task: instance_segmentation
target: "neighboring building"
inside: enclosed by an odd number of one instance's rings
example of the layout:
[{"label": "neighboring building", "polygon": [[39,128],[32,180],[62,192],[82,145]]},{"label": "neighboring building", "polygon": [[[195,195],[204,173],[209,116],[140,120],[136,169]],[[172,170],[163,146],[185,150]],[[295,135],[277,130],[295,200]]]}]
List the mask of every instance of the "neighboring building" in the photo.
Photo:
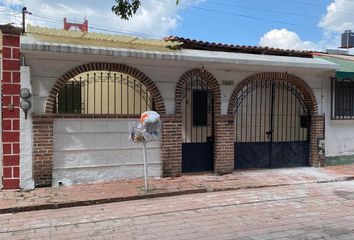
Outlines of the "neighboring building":
[{"label": "neighboring building", "polygon": [[341,48],[353,48],[354,46],[354,32],[353,32],[350,30],[346,30],[341,36]]},{"label": "neighboring building", "polygon": [[332,79],[330,87],[327,85],[327,95],[331,94],[331,98],[328,98],[326,104],[330,107],[331,111],[328,112],[326,116],[326,155],[328,164],[335,164],[348,162],[353,163],[354,161],[354,136],[353,132],[354,108],[354,56],[336,54],[314,53],[315,57],[329,61],[339,65],[339,69],[336,71],[336,75]]},{"label": "neighboring building", "polygon": [[[21,37],[21,88],[27,87],[32,93],[32,107],[25,118],[24,112],[20,112],[20,143],[19,162],[14,161],[10,167],[14,169],[20,164],[20,187],[43,186],[84,182],[104,181],[120,178],[135,178],[143,176],[142,147],[128,141],[128,126],[130,121],[135,121],[141,112],[151,109],[160,113],[163,124],[162,141],[148,144],[149,173],[154,177],[179,175],[186,172],[214,172],[218,174],[231,173],[234,169],[309,166],[324,166],[327,152],[323,145],[326,131],[326,142],[330,137],[326,130],[330,115],[331,81],[339,65],[312,57],[312,53],[279,49],[218,44],[173,37],[160,40],[139,39],[134,37],[70,31],[29,26],[26,35]],[[19,98],[17,89],[10,93]],[[354,135],[354,127],[346,130]],[[5,189],[17,186],[4,184]],[[13,109],[19,109],[17,99]],[[15,118],[12,122],[16,128],[18,122]],[[16,152],[11,152],[11,157],[16,158]],[[341,128],[334,124],[330,129]],[[9,108],[6,103],[2,112]],[[19,71],[15,68],[6,71]]]}]

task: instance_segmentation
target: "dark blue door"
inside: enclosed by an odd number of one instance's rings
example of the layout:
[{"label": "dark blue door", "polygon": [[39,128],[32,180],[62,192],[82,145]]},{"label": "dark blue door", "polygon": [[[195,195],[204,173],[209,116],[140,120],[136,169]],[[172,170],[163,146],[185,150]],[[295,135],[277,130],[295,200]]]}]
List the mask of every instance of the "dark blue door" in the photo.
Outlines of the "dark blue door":
[{"label": "dark blue door", "polygon": [[212,171],[214,167],[213,158],[214,153],[213,134],[213,97],[206,83],[203,79],[196,77],[185,83],[182,99],[183,130],[182,157],[182,172],[186,173],[191,172],[197,172]]}]

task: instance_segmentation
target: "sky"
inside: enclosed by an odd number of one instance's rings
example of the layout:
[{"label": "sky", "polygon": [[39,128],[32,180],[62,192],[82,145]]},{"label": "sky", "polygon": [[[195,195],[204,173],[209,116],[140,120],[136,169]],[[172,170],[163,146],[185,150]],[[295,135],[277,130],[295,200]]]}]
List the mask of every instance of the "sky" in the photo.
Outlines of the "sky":
[{"label": "sky", "polygon": [[25,5],[32,14],[27,16],[27,22],[34,25],[58,28],[63,28],[63,18],[67,17],[72,22],[83,22],[84,18],[89,19],[89,32],[104,32],[114,34],[125,34],[153,38],[161,38],[171,35],[212,42],[243,45],[262,46],[301,50],[323,50],[329,48],[337,48],[340,44],[340,36],[343,31],[349,29],[354,30],[354,0],[231,0],[181,0],[179,5],[175,5],[176,0],[142,0],[141,7],[135,16],[129,21],[121,20],[110,11],[115,1],[113,0],[5,0],[0,0],[0,24],[11,23],[20,27],[22,21],[20,11]]}]

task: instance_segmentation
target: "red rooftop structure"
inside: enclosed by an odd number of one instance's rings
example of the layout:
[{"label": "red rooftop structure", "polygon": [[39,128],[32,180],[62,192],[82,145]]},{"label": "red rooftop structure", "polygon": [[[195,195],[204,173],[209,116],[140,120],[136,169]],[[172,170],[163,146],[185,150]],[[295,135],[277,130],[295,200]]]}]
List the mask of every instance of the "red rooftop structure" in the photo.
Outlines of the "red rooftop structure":
[{"label": "red rooftop structure", "polygon": [[88,20],[85,19],[83,23],[81,24],[76,23],[68,22],[66,18],[64,18],[64,28],[65,30],[69,30],[72,26],[73,27],[80,29],[83,32],[88,32]]}]

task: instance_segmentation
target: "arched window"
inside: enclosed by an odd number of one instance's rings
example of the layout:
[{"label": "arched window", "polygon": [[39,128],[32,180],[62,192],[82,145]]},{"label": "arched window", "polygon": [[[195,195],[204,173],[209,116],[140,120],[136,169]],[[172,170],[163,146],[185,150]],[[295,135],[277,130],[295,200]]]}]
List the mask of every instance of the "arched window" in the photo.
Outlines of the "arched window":
[{"label": "arched window", "polygon": [[143,83],[137,79],[125,73],[108,71],[88,71],[80,74],[68,80],[56,95],[53,113],[62,114],[117,114],[124,115],[139,114],[148,110],[154,110],[154,102],[151,94]]}]

